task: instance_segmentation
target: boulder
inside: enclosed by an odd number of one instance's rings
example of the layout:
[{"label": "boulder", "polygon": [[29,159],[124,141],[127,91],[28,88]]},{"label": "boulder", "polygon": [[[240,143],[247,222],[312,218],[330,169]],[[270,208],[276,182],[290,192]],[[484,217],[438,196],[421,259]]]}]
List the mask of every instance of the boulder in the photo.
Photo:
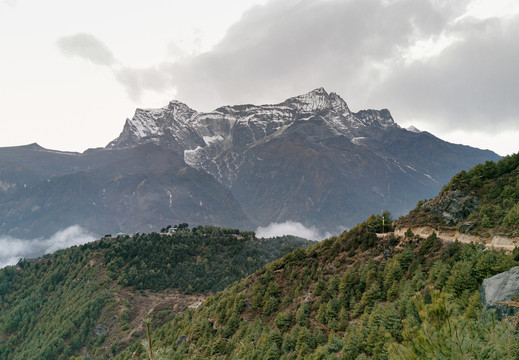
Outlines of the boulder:
[{"label": "boulder", "polygon": [[93,330],[96,336],[100,336],[104,335],[107,331],[103,326],[100,325],[98,326]]},{"label": "boulder", "polygon": [[511,307],[500,303],[503,302],[508,302],[512,300],[512,297],[519,295],[519,265],[507,271],[496,275],[490,278],[484,279],[481,289],[481,300],[486,309],[496,309],[496,314],[499,320],[506,317],[513,316],[519,311],[519,308]]},{"label": "boulder", "polygon": [[184,335],[180,335],[177,340],[176,345],[178,346],[183,343],[183,342],[188,340],[188,336]]}]

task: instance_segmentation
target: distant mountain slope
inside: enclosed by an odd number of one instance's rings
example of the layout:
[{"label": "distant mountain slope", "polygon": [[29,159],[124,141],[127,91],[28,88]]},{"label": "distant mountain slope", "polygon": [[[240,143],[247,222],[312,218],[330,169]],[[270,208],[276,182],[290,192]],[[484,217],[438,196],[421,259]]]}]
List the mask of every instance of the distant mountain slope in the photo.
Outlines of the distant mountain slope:
[{"label": "distant mountain slope", "polygon": [[2,233],[25,238],[47,236],[71,225],[78,224],[98,234],[125,232],[130,233],[157,230],[166,224],[185,222],[196,224],[206,223],[220,225],[248,227],[249,222],[230,192],[208,175],[187,165],[176,153],[151,143],[147,143],[125,150],[108,150],[102,149],[90,150],[82,154],[73,154],[48,151],[36,146],[24,147],[11,159],[0,157],[0,165],[9,169],[8,178],[3,182],[12,185],[4,187],[0,204],[0,229]]},{"label": "distant mountain slope", "polygon": [[0,193],[9,193],[24,187],[33,185],[43,180],[46,180],[51,177],[76,171],[76,164],[79,153],[74,153],[51,151],[43,148],[37,144],[31,144],[24,146],[10,147],[0,148]]},{"label": "distant mountain slope", "polygon": [[97,234],[121,232],[148,232],[172,223],[209,224],[252,229],[275,222],[295,221],[322,231],[337,233],[360,222],[371,214],[388,208],[395,216],[402,215],[414,207],[418,200],[434,196],[455,173],[479,163],[500,158],[495,153],[445,142],[428,133],[399,128],[387,109],[352,112],[341,96],[319,89],[288,99],[279,104],[223,106],[209,113],[199,113],[177,100],[160,109],[138,109],[133,118],[127,120],[120,135],[105,148],[88,150],[81,154],[47,150],[35,144],[20,147],[0,148],[0,234],[26,238],[45,237],[76,223]]},{"label": "distant mountain slope", "polygon": [[199,303],[211,291],[221,290],[235,281],[296,248],[308,246],[311,242],[290,236],[270,239],[256,239],[251,232],[207,226],[200,226],[193,230],[181,231],[166,236],[155,233],[104,239],[81,246],[69,248],[35,260],[21,260],[17,265],[0,269],[0,360],[50,359],[58,360],[80,355],[88,359],[110,359],[136,339],[144,335],[143,319],[147,316],[153,317],[155,327],[192,305]]},{"label": "distant mountain slope", "polygon": [[406,213],[419,199],[434,196],[455,173],[487,160],[497,160],[499,156],[491,152],[445,142],[428,133],[402,129],[396,124],[388,110],[363,110],[353,114],[342,97],[319,88],[307,94],[291,98],[277,105],[242,105],[221,107],[210,113],[200,113],[175,100],[163,109],[138,109],[133,119],[128,119],[120,136],[109,144],[107,148],[126,148],[145,142],[153,142],[174,150],[190,165],[211,174],[231,191],[249,217],[258,225],[292,220],[332,231],[354,225],[373,213],[387,208],[397,215]]}]

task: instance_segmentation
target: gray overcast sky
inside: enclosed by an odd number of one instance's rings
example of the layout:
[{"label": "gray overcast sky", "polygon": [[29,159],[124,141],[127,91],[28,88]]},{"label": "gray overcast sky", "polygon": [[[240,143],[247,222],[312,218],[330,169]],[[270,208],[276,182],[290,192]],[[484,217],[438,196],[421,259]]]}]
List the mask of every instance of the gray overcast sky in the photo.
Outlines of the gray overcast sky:
[{"label": "gray overcast sky", "polygon": [[135,107],[161,107],[174,97],[199,111],[209,111],[221,105],[247,103],[275,103],[322,86],[341,95],[354,111],[367,108],[388,108],[401,126],[413,125],[452,142],[491,149],[502,155],[519,151],[519,6],[516,0],[223,0],[74,1],[0,0],[0,106],[2,110],[0,147],[35,142],[52,149],[82,151],[89,147],[103,146],[118,135],[126,117],[132,117]]}]

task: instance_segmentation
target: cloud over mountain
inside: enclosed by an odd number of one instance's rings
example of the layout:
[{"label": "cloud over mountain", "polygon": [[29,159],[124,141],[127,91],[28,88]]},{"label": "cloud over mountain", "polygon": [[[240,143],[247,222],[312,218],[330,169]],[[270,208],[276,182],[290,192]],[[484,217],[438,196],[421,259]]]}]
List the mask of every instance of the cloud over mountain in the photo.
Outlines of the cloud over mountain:
[{"label": "cloud over mountain", "polygon": [[286,235],[293,235],[312,240],[322,240],[332,235],[328,232],[324,233],[315,227],[316,226],[307,227],[302,224],[298,222],[291,221],[287,221],[282,223],[272,223],[267,226],[263,227],[258,227],[256,231],[256,236],[267,238]]},{"label": "cloud over mountain", "polygon": [[[271,0],[263,5],[251,7],[227,32],[224,38],[208,52],[165,61],[146,68],[124,67],[114,70],[115,77],[125,88],[131,99],[139,99],[143,91],[176,92],[176,98],[190,104],[197,110],[208,111],[223,104],[252,103],[256,104],[271,103],[281,98],[322,86],[342,94],[360,108],[389,108],[400,121],[433,131],[463,131],[492,133],[519,132],[518,112],[519,82],[513,80],[519,58],[519,6],[509,5],[508,11],[488,11],[500,7],[487,1],[385,0],[293,0],[289,1]],[[68,49],[92,61],[107,65],[114,60],[100,42],[84,51],[74,47],[77,43],[94,45],[94,40],[77,36]],[[480,11],[473,10],[486,4]]]},{"label": "cloud over mountain", "polygon": [[19,239],[8,236],[4,236],[0,237],[0,268],[10,265],[16,264],[20,258],[35,258],[42,255],[54,252],[58,250],[70,247],[75,245],[79,245],[96,240],[95,236],[76,224],[58,232],[48,238],[26,239]]},{"label": "cloud over mountain", "polygon": [[[175,98],[190,104],[198,111],[210,111],[221,105],[246,103],[263,104],[322,86],[342,94],[359,108],[389,108],[405,126],[413,124],[428,131],[452,133],[459,131],[473,133],[472,145],[478,147],[477,134],[492,134],[501,136],[502,142],[511,142],[505,134],[519,133],[518,112],[519,83],[513,80],[519,58],[519,5],[504,1],[500,2],[467,0],[453,2],[432,0],[293,0],[289,1],[271,0],[264,4],[252,7],[229,28],[225,36],[210,50],[200,54],[171,57],[141,68],[120,63],[104,43],[90,34],[82,33],[59,39],[57,43],[63,52],[111,68],[115,78],[124,88],[132,102],[141,99],[144,92],[174,94]],[[501,153],[517,151],[511,143]]]},{"label": "cloud over mountain", "polygon": [[434,122],[442,128],[475,129],[494,132],[505,127],[519,130],[518,111],[519,83],[512,80],[519,58],[519,16],[481,19],[470,17],[459,18],[464,14],[466,2],[447,3],[424,0],[385,1],[381,0],[355,1],[298,1],[286,2],[272,1],[263,7],[254,8],[230,29],[225,39],[210,52],[189,60],[181,64],[172,64],[170,70],[179,97],[199,106],[227,103],[269,102],[288,93],[296,93],[313,86],[323,86],[336,90],[361,107],[373,106],[388,107],[402,118]]}]

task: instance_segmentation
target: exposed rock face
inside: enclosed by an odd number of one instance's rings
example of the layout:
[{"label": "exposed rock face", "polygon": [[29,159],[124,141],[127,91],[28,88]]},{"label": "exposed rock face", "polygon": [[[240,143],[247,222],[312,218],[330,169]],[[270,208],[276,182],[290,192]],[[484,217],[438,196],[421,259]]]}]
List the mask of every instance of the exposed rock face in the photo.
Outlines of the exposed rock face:
[{"label": "exposed rock face", "polygon": [[519,296],[519,266],[518,266],[509,270],[509,271],[498,274],[490,278],[484,280],[481,289],[481,300],[484,306],[488,309],[496,309],[496,312],[499,319],[512,316],[519,311],[519,308],[510,307],[503,304],[495,304],[498,302],[508,302],[515,296]]},{"label": "exposed rock face", "polygon": [[128,120],[120,137],[108,145],[113,148],[150,141],[169,147],[178,153],[188,165],[210,174],[231,191],[249,218],[262,227],[272,222],[296,221],[333,232],[341,228],[353,226],[373,213],[387,208],[396,216],[403,214],[413,207],[420,198],[435,196],[442,186],[458,171],[469,168],[482,161],[497,159],[497,155],[463,146],[446,143],[426,132],[409,131],[398,126],[387,109],[352,112],[340,96],[318,88],[306,94],[290,98],[279,104],[223,106],[209,113],[199,113],[176,101],[163,109],[139,110],[133,119]]},{"label": "exposed rock face", "polygon": [[440,196],[431,202],[424,204],[424,208],[434,211],[441,215],[449,225],[455,225],[459,222],[467,218],[477,207],[481,205],[481,201],[475,197],[466,195],[460,190],[454,190]]},{"label": "exposed rock face", "polygon": [[[296,221],[323,231],[337,232],[365,220],[370,215],[387,208],[394,216],[403,215],[421,199],[434,196],[454,174],[482,162],[500,158],[495,153],[445,142],[426,132],[409,131],[398,126],[387,109],[352,111],[340,96],[320,88],[305,94],[290,98],[279,104],[223,106],[209,113],[198,112],[178,101],[171,101],[166,107],[158,109],[138,109],[133,118],[127,119],[120,136],[103,149],[87,150],[84,154],[49,151],[36,145],[12,148],[0,148],[0,233],[21,237],[45,236],[76,223],[98,234],[157,230],[166,225],[181,222],[193,224],[209,224],[251,229],[274,222]],[[455,196],[461,209],[467,209],[471,202]],[[461,212],[446,206],[445,214]]]},{"label": "exposed rock face", "polygon": [[194,148],[205,145],[203,140],[188,123],[192,119],[197,115],[197,112],[190,108],[186,105],[178,101],[171,101],[166,107],[159,109],[137,109],[133,118],[127,119],[122,132],[119,137],[106,146],[108,149],[121,148],[135,146],[144,142],[152,142],[164,144],[178,153],[182,154],[185,148]]}]

